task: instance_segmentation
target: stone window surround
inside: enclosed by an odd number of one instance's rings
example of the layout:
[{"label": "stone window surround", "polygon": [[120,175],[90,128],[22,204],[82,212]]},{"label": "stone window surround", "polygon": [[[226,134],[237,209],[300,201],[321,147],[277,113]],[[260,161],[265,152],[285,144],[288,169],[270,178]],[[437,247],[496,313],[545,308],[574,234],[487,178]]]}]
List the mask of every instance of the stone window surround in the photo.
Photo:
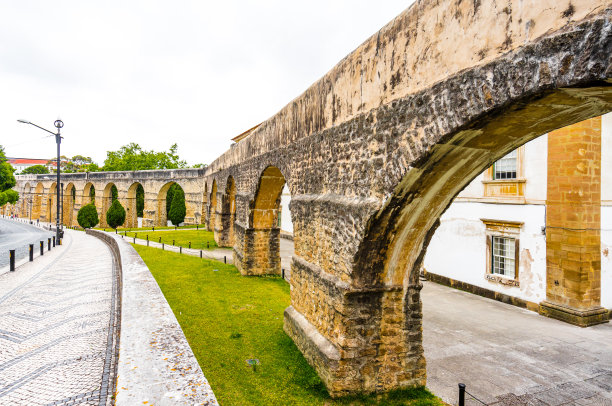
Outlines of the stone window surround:
[{"label": "stone window surround", "polygon": [[[519,278],[520,241],[520,231],[524,223],[515,221],[486,219],[480,218],[486,228],[486,268],[484,278],[490,282],[507,286],[520,287]],[[515,240],[515,274],[514,278],[510,278],[497,274],[492,273],[492,236],[512,238]]]},{"label": "stone window surround", "polygon": [[[517,174],[515,179],[494,179],[494,165],[491,165],[484,173],[484,177],[482,181],[484,188],[484,197],[497,197],[507,199],[524,199],[525,191],[525,185],[526,181],[525,176],[525,147],[522,146],[516,149],[517,153],[517,163],[516,168]],[[513,193],[507,193],[509,190],[513,190]]]}]

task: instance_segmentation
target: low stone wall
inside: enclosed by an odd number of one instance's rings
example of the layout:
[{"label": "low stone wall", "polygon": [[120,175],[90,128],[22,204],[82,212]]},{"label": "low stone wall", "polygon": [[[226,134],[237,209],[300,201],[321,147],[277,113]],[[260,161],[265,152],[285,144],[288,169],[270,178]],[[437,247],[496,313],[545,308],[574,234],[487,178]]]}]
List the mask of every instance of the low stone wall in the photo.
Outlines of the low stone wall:
[{"label": "low stone wall", "polygon": [[108,244],[117,261],[121,276],[120,280],[121,304],[121,321],[116,390],[116,405],[152,404],[161,405],[201,404],[206,405],[219,405],[190,347],[178,322],[159,287],[146,265],[134,249],[126,242],[112,234],[90,229],[86,233],[102,240]]}]

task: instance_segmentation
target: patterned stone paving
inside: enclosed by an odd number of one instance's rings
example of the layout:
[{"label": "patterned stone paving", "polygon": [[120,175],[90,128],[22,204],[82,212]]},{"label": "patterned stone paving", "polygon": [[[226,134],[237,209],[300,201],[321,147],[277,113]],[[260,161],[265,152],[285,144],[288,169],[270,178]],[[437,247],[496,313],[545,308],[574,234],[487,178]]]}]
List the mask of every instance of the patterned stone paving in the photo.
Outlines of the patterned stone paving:
[{"label": "patterned stone paving", "polygon": [[69,405],[73,404],[106,405],[112,402],[118,330],[118,322],[116,296],[116,268],[110,251],[103,242],[80,232],[68,232],[62,246],[34,262],[21,267],[15,272],[0,276],[0,405]]}]

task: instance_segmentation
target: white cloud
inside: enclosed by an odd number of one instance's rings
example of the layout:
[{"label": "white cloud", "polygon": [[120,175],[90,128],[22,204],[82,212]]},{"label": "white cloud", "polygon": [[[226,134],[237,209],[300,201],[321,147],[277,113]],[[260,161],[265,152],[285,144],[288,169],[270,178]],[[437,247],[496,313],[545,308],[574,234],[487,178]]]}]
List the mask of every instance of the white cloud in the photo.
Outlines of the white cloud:
[{"label": "white cloud", "polygon": [[41,139],[45,132],[16,122],[21,117],[48,128],[59,115],[65,123],[62,153],[69,156],[79,154],[92,156],[101,165],[107,150],[114,150],[129,142],[136,142],[146,149],[166,150],[172,143],[178,143],[180,156],[192,163],[209,163],[228,148],[232,137],[270,117],[329,70],[343,57],[410,5],[411,1],[388,0],[384,2],[357,0],[290,2],[277,0],[208,2],[196,1],[103,1],[33,1],[5,2],[0,29],[0,145],[5,145],[8,156],[51,157],[55,154],[54,138]]}]

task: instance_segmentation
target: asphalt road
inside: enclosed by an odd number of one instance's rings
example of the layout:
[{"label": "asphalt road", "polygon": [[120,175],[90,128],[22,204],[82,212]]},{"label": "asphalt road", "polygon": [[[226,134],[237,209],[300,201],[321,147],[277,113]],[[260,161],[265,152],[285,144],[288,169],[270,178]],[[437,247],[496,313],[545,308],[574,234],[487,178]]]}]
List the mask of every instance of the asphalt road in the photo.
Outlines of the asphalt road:
[{"label": "asphalt road", "polygon": [[[53,236],[53,233],[31,225],[17,221],[0,218],[0,269],[9,265],[9,249],[16,249],[16,259],[17,261],[28,256],[29,248],[29,244],[35,244],[35,252],[38,252],[39,242]],[[45,244],[45,253],[48,247]]]}]

